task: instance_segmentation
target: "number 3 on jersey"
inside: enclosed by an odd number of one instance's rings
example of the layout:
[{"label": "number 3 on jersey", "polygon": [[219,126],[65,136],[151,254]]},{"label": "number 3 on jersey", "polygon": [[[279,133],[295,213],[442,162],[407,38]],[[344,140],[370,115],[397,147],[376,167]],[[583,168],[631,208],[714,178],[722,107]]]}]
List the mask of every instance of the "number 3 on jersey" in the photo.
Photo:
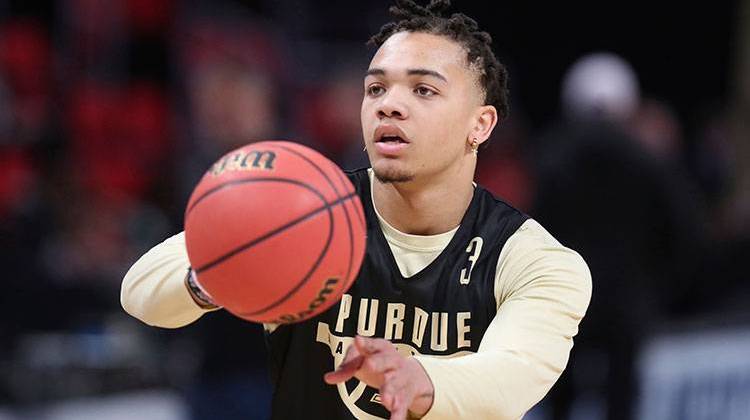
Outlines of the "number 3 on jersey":
[{"label": "number 3 on jersey", "polygon": [[467,266],[461,270],[460,277],[460,284],[464,285],[468,285],[470,281],[473,268],[480,255],[483,243],[482,237],[474,237],[470,242],[466,250],[469,254]]}]

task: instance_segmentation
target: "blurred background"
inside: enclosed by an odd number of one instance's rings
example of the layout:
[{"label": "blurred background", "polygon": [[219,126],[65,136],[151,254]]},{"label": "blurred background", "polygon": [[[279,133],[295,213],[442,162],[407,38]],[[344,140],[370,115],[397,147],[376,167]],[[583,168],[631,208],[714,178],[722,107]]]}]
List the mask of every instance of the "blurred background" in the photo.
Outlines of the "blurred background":
[{"label": "blurred background", "polygon": [[[347,169],[365,165],[359,119],[363,73],[373,52],[364,42],[389,20],[386,1],[238,1],[118,0],[20,1],[0,0],[0,266],[6,287],[0,297],[0,419],[260,419],[268,417],[270,391],[261,329],[218,311],[181,330],[157,330],[125,315],[119,304],[119,285],[126,270],[144,251],[182,228],[182,216],[189,192],[211,162],[230,149],[256,139],[291,139],[315,147]],[[750,253],[750,1],[662,2],[631,0],[588,5],[461,1],[459,7],[493,35],[496,53],[511,73],[511,117],[497,128],[488,147],[480,151],[477,181],[544,224],[561,242],[579,251],[590,264],[594,281],[593,299],[566,372],[549,395],[526,417],[536,419],[750,419],[750,285],[746,266]]]}]

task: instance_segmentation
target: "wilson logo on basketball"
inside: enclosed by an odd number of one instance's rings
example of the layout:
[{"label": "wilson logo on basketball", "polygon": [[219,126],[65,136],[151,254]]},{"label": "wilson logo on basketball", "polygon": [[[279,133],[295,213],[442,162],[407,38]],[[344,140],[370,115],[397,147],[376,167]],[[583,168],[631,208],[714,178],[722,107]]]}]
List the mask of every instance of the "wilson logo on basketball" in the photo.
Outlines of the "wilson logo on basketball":
[{"label": "wilson logo on basketball", "polygon": [[310,315],[314,313],[317,308],[325,303],[328,295],[332,294],[334,291],[334,286],[339,283],[339,278],[329,278],[324,284],[313,301],[311,301],[307,309],[295,315],[289,314],[281,316],[277,321],[273,321],[273,323],[292,323],[306,318]]},{"label": "wilson logo on basketball", "polygon": [[273,163],[276,157],[275,152],[268,150],[252,150],[250,151],[244,151],[226,156],[211,167],[209,173],[215,176],[218,176],[225,172],[231,171],[252,170],[274,170]]}]

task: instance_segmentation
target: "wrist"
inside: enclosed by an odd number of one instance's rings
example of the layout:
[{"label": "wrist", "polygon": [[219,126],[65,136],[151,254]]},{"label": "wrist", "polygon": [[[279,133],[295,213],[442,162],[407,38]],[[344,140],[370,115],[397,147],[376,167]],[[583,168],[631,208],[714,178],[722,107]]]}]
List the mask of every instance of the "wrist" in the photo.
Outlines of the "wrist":
[{"label": "wrist", "polygon": [[425,416],[428,412],[432,406],[433,400],[433,392],[424,393],[416,397],[409,408],[408,412],[409,416],[409,419],[419,419]]},{"label": "wrist", "polygon": [[197,280],[196,272],[190,267],[184,281],[185,286],[194,302],[203,309],[207,310],[211,310],[219,308],[213,301],[209,294],[201,287]]},{"label": "wrist", "polygon": [[417,389],[418,391],[408,411],[409,419],[417,419],[425,416],[433,405],[434,397],[434,387],[430,378],[420,362],[412,356],[411,361],[416,365],[415,369],[418,373],[415,375],[417,378]]}]

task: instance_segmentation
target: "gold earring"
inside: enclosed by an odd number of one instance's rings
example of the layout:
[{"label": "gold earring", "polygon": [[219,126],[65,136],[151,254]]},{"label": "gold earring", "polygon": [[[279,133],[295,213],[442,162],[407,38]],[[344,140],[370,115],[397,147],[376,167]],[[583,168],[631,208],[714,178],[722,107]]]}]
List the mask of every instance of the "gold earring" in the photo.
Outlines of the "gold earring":
[{"label": "gold earring", "polygon": [[471,143],[471,148],[474,153],[474,154],[478,154],[478,146],[479,146],[478,142],[476,138],[474,138]]}]

